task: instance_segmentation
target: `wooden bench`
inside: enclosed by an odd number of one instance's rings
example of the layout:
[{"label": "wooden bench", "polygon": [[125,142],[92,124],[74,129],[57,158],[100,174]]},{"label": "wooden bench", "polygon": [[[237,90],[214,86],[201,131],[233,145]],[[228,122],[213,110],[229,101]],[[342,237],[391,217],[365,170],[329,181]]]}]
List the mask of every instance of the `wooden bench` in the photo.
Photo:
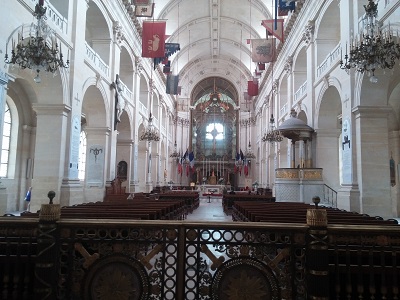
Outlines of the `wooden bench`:
[{"label": "wooden bench", "polygon": [[261,195],[251,194],[238,192],[234,194],[224,194],[223,196],[222,203],[223,209],[226,214],[230,214],[232,211],[235,202],[238,201],[256,201],[266,203],[271,202],[275,202],[275,197],[272,196],[272,192]]},{"label": "wooden bench", "polygon": [[[306,219],[307,209],[313,208],[313,206],[308,204],[288,202],[270,203],[264,203],[245,201],[239,201],[234,204],[232,218],[234,221],[255,222],[267,222],[290,223],[306,223]],[[371,225],[397,225],[397,220],[384,220],[379,217],[373,217],[357,213],[340,210],[333,208],[323,208],[327,210],[328,223],[335,224]]]},{"label": "wooden bench", "polygon": [[[186,208],[185,201],[181,200],[167,201],[157,201],[142,197],[144,198],[134,198],[133,200],[113,201],[88,203],[80,204],[61,208],[61,218],[81,218],[100,219],[104,218],[111,219],[143,219],[158,220],[162,219],[175,220],[181,220],[185,218]],[[33,213],[25,212],[20,215],[24,217],[38,217],[39,213]]]}]

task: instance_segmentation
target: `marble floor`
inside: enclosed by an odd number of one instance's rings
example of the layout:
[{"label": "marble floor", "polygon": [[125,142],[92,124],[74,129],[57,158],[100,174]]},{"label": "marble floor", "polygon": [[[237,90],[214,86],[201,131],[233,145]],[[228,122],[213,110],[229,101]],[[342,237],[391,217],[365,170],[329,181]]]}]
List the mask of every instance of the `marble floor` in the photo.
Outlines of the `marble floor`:
[{"label": "marble floor", "polygon": [[192,213],[187,215],[187,221],[202,221],[223,222],[227,222],[232,221],[232,217],[225,214],[222,207],[222,197],[200,197],[200,203],[199,207]]}]

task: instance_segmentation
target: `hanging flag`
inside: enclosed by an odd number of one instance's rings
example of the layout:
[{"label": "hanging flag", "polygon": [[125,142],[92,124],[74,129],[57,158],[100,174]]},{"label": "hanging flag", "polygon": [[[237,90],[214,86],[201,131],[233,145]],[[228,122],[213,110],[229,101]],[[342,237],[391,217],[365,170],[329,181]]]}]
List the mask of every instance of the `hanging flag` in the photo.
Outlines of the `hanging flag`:
[{"label": "hanging flag", "polygon": [[167,75],[166,86],[166,92],[167,94],[176,95],[178,94],[178,89],[179,75],[175,75],[169,74]]},{"label": "hanging flag", "polygon": [[266,63],[271,62],[275,60],[275,38],[270,38],[272,39],[252,39],[252,61],[255,62],[262,63]]},{"label": "hanging flag", "polygon": [[184,161],[188,156],[188,149],[187,149],[182,158],[183,158]]},{"label": "hanging flag", "polygon": [[163,57],[155,57],[154,60],[154,70],[156,67],[156,65],[162,62],[166,59],[171,56],[175,53],[180,50],[180,44],[178,43],[165,43],[165,52]]},{"label": "hanging flag", "polygon": [[261,76],[262,72],[260,71],[256,68],[254,72],[254,73],[253,79],[254,77],[253,81],[255,78],[257,82],[258,80]]},{"label": "hanging flag", "polygon": [[182,170],[183,172],[182,167],[182,159],[181,156],[178,160],[177,170],[178,174],[182,174]]},{"label": "hanging flag", "polygon": [[191,151],[188,156],[191,168],[194,168],[195,161],[194,160],[194,155],[193,151]]},{"label": "hanging flag", "polygon": [[264,71],[265,69],[265,64],[263,63],[258,63],[257,66],[257,70],[260,71]]},{"label": "hanging flag", "polygon": [[249,175],[249,170],[248,161],[246,157],[244,160],[244,175],[247,176]]},{"label": "hanging flag", "polygon": [[240,158],[243,162],[244,158],[244,155],[241,149],[240,150]]},{"label": "hanging flag", "polygon": [[273,20],[275,19],[271,19],[269,20],[263,20],[261,24],[263,26],[267,29],[267,34],[270,35],[271,35],[277,38],[282,42],[284,41],[284,28],[283,23],[284,25],[284,21],[283,19],[279,19]]},{"label": "hanging flag", "polygon": [[289,11],[294,11],[295,9],[295,1],[293,0],[279,0],[278,11],[278,16],[287,16]]},{"label": "hanging flag", "polygon": [[250,80],[252,81],[248,81],[248,90],[247,92],[249,96],[254,96],[258,95],[258,81]]},{"label": "hanging flag", "polygon": [[166,63],[163,67],[163,73],[165,74],[169,74],[171,73],[170,64],[172,62],[168,61],[167,64]]},{"label": "hanging flag", "polygon": [[244,100],[246,101],[250,101],[252,98],[253,97],[249,95],[248,92],[244,92],[243,95]]},{"label": "hanging flag", "polygon": [[134,5],[145,5],[150,4],[152,0],[131,0],[131,4]]},{"label": "hanging flag", "polygon": [[28,202],[30,202],[31,198],[31,193],[32,187],[29,187],[28,191],[27,192],[24,200]]},{"label": "hanging flag", "polygon": [[144,4],[136,5],[135,8],[135,16],[138,17],[152,17],[154,12],[154,3],[150,4]]},{"label": "hanging flag", "polygon": [[165,53],[165,39],[166,21],[144,21],[142,26],[143,30],[142,35],[142,57],[148,57],[152,58],[159,57],[163,57]]}]

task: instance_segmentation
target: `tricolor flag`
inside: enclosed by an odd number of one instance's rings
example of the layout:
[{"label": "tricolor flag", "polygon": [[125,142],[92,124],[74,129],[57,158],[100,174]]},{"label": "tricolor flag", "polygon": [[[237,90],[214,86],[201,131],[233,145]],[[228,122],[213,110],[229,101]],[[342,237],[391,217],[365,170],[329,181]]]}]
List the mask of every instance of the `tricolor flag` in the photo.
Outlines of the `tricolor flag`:
[{"label": "tricolor flag", "polygon": [[263,26],[267,29],[267,34],[270,35],[271,35],[277,38],[282,42],[284,41],[284,25],[283,27],[284,20],[282,19],[271,19],[269,20],[263,20],[261,24]]},{"label": "tricolor flag", "polygon": [[271,62],[275,60],[275,38],[270,38],[272,39],[252,39],[251,42],[252,49],[252,53],[251,57],[253,62],[263,63],[267,63]]},{"label": "tricolor flag", "polygon": [[244,175],[247,176],[249,175],[249,167],[247,158],[245,158],[244,161]]},{"label": "tricolor flag", "polygon": [[179,75],[175,75],[169,74],[167,75],[166,86],[166,92],[167,94],[176,95],[178,94],[178,89]]},{"label": "tricolor flag", "polygon": [[142,44],[142,57],[148,57],[152,58],[159,57],[164,57],[165,53],[165,39],[166,21],[143,21]]},{"label": "tricolor flag", "polygon": [[154,8],[154,3],[150,4],[144,4],[136,5],[135,8],[135,16],[138,17],[151,17],[153,16]]},{"label": "tricolor flag", "polygon": [[193,170],[195,162],[194,159],[194,155],[193,151],[191,151],[188,156],[190,164],[190,166]]}]

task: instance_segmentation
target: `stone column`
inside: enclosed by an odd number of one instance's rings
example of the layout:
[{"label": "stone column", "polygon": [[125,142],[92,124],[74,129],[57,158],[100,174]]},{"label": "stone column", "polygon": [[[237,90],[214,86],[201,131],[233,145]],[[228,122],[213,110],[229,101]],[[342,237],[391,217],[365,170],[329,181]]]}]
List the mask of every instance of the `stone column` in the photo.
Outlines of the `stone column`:
[{"label": "stone column", "polygon": [[109,157],[108,153],[111,129],[108,127],[86,127],[85,130],[87,134],[87,142],[86,165],[85,198],[86,202],[92,202],[99,201],[99,195],[104,196],[104,192],[106,180],[106,173]]},{"label": "stone column", "polygon": [[131,192],[135,192],[136,191],[136,187],[138,183],[138,173],[137,169],[138,153],[138,146],[137,142],[133,141],[132,147],[131,160],[131,166],[130,171],[131,169],[130,182],[130,190]]},{"label": "stone column", "polygon": [[[8,75],[0,71],[0,133],[2,137],[3,135],[4,113],[5,109],[6,99],[6,88],[8,81]],[[8,195],[7,190],[0,182],[0,215],[2,215],[6,212],[7,208]],[[2,139],[0,139],[0,149],[2,149]]]},{"label": "stone column", "polygon": [[394,149],[391,151],[391,155],[394,160],[398,164],[395,164],[396,184],[396,185],[391,188],[392,193],[392,197],[393,209],[394,216],[399,216],[400,214],[400,203],[399,199],[400,191],[400,183],[398,179],[400,178],[400,174],[398,173],[399,169],[397,167],[399,166],[400,156],[400,132],[398,131],[393,131],[389,133],[389,141],[390,149]]},{"label": "stone column", "polygon": [[390,186],[390,179],[388,141],[388,114],[392,112],[390,107],[373,107],[359,106],[352,109],[355,116],[357,168],[357,174],[360,190],[360,212],[375,216],[380,216],[384,218],[389,218],[393,217]]},{"label": "stone column", "polygon": [[[40,209],[41,204],[45,201],[49,190],[58,191],[58,196],[60,193],[60,189],[66,165],[66,140],[68,117],[71,109],[69,106],[61,104],[48,104],[44,105],[38,104],[33,104],[33,109],[36,113],[37,117],[37,123],[35,149],[33,177],[32,184],[32,192],[30,210],[34,212]],[[56,196],[56,203],[61,200]],[[69,205],[68,202],[63,205]]]},{"label": "stone column", "polygon": [[148,142],[147,160],[146,169],[146,192],[150,192],[151,191],[153,186],[152,179],[152,163],[151,150],[151,146],[152,148],[151,142]]},{"label": "stone column", "polygon": [[295,157],[296,152],[295,150],[296,146],[296,142],[295,140],[291,140],[291,168],[296,168],[295,161],[296,155]]},{"label": "stone column", "polygon": [[[78,177],[79,147],[80,143],[82,104],[83,97],[82,90],[82,83],[87,80],[86,76],[87,74],[80,69],[84,64],[85,55],[81,55],[86,52],[86,44],[84,35],[80,34],[82,29],[86,27],[86,13],[89,6],[87,1],[69,1],[68,14],[76,16],[75,22],[67,22],[68,30],[72,39],[71,42],[73,46],[70,50],[70,57],[65,58],[75,62],[68,68],[69,82],[64,84],[64,88],[70,96],[71,108],[69,123],[69,129],[65,138],[68,149],[66,155],[67,167],[65,170],[59,194],[61,203],[69,203],[70,199],[75,203],[82,203],[84,199],[83,187]],[[72,91],[69,91],[69,85]]]}]

